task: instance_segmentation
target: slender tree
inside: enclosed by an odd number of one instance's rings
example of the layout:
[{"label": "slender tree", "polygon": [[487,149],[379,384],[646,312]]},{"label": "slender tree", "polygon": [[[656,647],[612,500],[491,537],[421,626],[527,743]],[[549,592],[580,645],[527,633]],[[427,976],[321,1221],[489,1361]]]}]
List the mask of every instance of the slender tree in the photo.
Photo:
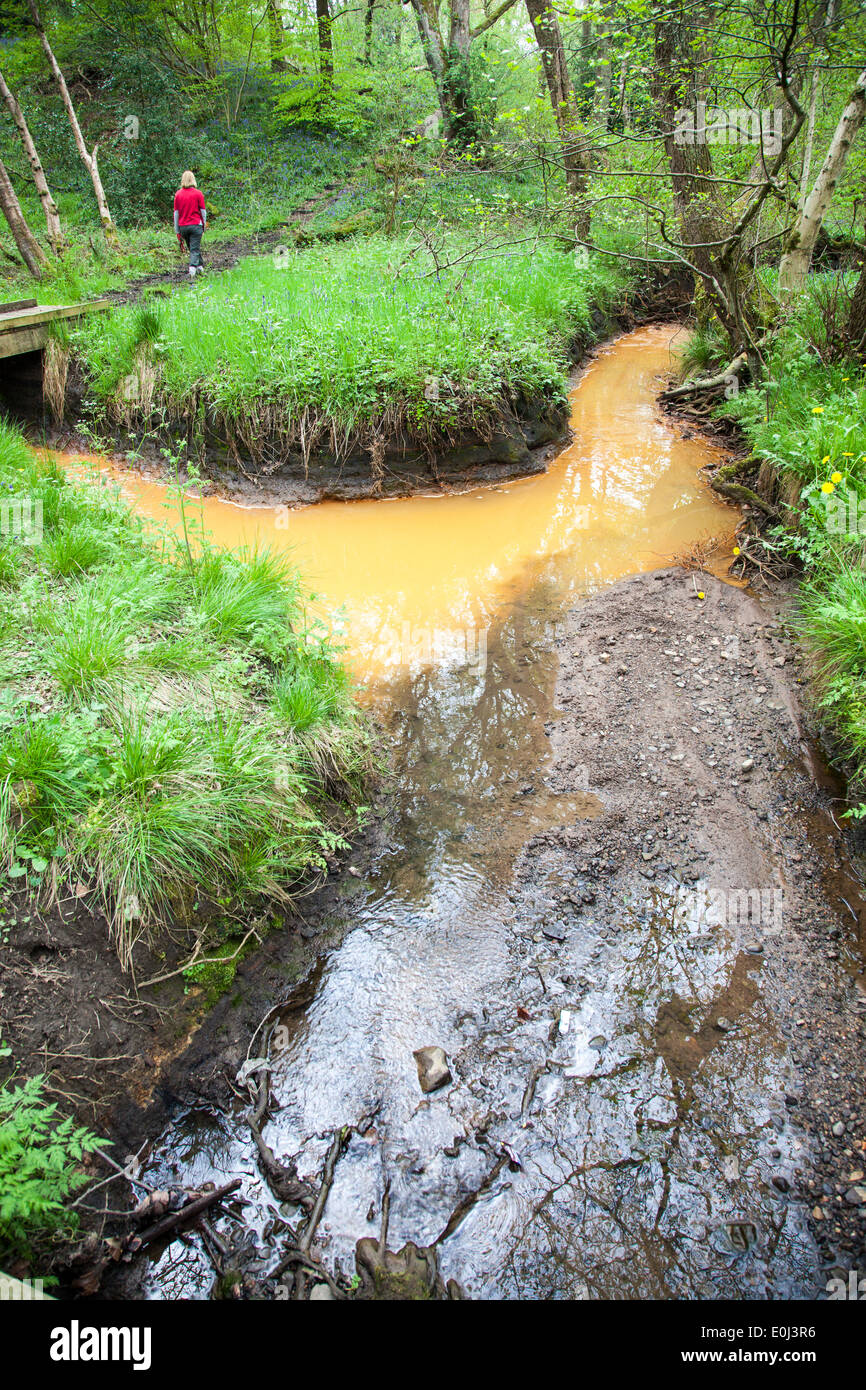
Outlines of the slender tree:
[{"label": "slender tree", "polygon": [[333,56],[332,19],[328,0],[316,0],[316,9],[320,75],[322,80],[323,88],[328,89],[333,85]]},{"label": "slender tree", "polygon": [[372,61],[373,14],[375,5],[375,0],[366,0],[366,4],[364,20],[364,63],[369,66]]},{"label": "slender tree", "polygon": [[282,55],[282,48],[285,36],[280,8],[278,0],[267,0],[267,10],[271,71],[275,73],[285,72],[286,68],[285,60]]},{"label": "slender tree", "polygon": [[37,280],[41,278],[43,268],[47,259],[27,223],[5,166],[0,159],[0,207],[10,228],[15,243],[29,271]]},{"label": "slender tree", "polygon": [[837,185],[845,167],[852,143],[866,115],[866,68],[860,74],[839,119],[822,166],[795,222],[780,264],[779,279],[780,289],[788,293],[800,291],[804,286],[819,233]]},{"label": "slender tree", "polygon": [[65,78],[48,40],[35,0],[28,0],[28,6],[33,24],[57,86],[70,124],[78,153],[91,178],[101,222],[107,239],[114,245],[118,244],[117,229],[109,209],[97,162],[98,144],[89,152],[80,126]]},{"label": "slender tree", "polygon": [[578,236],[584,240],[590,231],[590,215],[586,197],[588,164],[588,149],[581,129],[558,20],[549,0],[526,0],[526,6],[540,53],[550,101],[560,138],[567,186],[577,203],[576,227]]},{"label": "slender tree", "polygon": [[55,253],[62,252],[64,240],[59,213],[48,184],[39,155],[19,102],[8,86],[0,67],[0,95],[8,108],[17,129],[29,163],[34,183],[42,205],[45,216],[49,241]]}]

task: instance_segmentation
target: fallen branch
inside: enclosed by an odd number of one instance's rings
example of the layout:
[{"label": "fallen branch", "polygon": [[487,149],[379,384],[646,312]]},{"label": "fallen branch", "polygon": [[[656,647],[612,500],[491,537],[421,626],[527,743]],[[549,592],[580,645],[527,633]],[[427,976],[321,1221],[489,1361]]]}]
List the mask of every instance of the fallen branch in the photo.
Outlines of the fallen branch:
[{"label": "fallen branch", "polygon": [[[257,1084],[257,1098],[254,1109],[248,1118],[248,1125],[259,1155],[260,1166],[270,1189],[278,1200],[301,1205],[307,1210],[313,1207],[313,1195],[309,1184],[298,1178],[295,1166],[281,1163],[263,1137],[261,1128],[268,1106],[270,1095],[269,1065],[264,1064],[257,1083],[250,1078],[247,1083],[252,1092],[253,1084]],[[263,1051],[267,1055],[273,1029],[272,1024],[265,1037]]]},{"label": "fallen branch", "polygon": [[200,1196],[175,1212],[169,1214],[139,1235],[137,1239],[142,1245],[151,1243],[175,1232],[179,1227],[194,1219],[209,1208],[233,1193],[241,1186],[241,1178],[236,1178],[226,1184]]},{"label": "fallen branch", "polygon": [[670,388],[660,393],[660,399],[667,401],[697,392],[714,390],[730,384],[730,378],[735,376],[746,365],[748,360],[747,354],[744,350],[734,358],[731,363],[715,376],[694,381],[688,381],[679,386]]}]

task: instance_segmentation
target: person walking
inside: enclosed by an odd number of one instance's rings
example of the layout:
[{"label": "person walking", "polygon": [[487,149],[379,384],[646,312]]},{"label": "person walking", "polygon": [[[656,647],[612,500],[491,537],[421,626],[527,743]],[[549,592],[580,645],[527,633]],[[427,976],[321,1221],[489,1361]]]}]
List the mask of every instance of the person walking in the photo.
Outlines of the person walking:
[{"label": "person walking", "polygon": [[195,176],[192,171],[188,170],[182,174],[181,185],[174,198],[174,227],[179,243],[189,251],[189,274],[191,281],[204,270],[200,248],[207,217],[204,197],[197,187]]}]

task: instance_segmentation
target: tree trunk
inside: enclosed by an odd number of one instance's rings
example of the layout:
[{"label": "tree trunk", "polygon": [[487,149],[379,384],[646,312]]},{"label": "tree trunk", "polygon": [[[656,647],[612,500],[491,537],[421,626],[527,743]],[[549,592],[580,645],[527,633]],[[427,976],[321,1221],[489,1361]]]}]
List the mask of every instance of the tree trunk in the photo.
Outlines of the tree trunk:
[{"label": "tree trunk", "polygon": [[854,351],[862,360],[866,361],[866,262],[864,262],[859,278],[855,287],[846,328],[846,337]]},{"label": "tree trunk", "polygon": [[577,204],[577,235],[583,241],[589,236],[590,216],[587,198],[587,155],[586,142],[579,123],[572,85],[568,71],[561,33],[556,15],[548,5],[548,0],[526,0],[527,9],[540,52],[550,100],[563,150],[563,163],[567,187]]},{"label": "tree trunk", "polygon": [[88,151],[77,117],[65,79],[50,45],[39,14],[35,0],[28,0],[28,7],[42,47],[60,93],[72,130],[78,152],[91,177],[101,222],[107,239],[114,246],[118,245],[117,229],[110,213],[98,168],[97,159],[98,144]]},{"label": "tree trunk", "polygon": [[712,158],[705,138],[694,127],[685,138],[677,135],[678,111],[696,112],[700,79],[695,67],[697,49],[688,28],[672,11],[664,10],[655,24],[652,86],[656,112],[670,166],[674,207],[679,222],[682,254],[698,274],[701,287],[727,335],[734,355],[740,352],[748,341],[754,325],[754,298],[748,282],[754,276],[742,258],[742,244],[732,248],[723,262],[715,243],[721,242],[730,226],[730,218],[720,204],[708,176],[713,174]]},{"label": "tree trunk", "polygon": [[820,67],[816,64],[813,72],[812,87],[808,111],[806,134],[798,201],[798,213],[802,213],[808,193],[811,171],[819,80]]},{"label": "tree trunk", "polygon": [[329,4],[329,0],[316,0],[316,8],[320,75],[324,89],[330,89],[333,83],[333,62],[332,21]]},{"label": "tree trunk", "polygon": [[434,0],[410,0],[416,19],[422,50],[442,107],[443,115],[447,122],[448,116],[444,98],[445,53],[439,26],[437,6]]},{"label": "tree trunk", "polygon": [[470,0],[450,0],[449,44],[446,54],[443,82],[444,111],[448,125],[448,138],[458,144],[465,146],[477,139],[479,134],[474,110],[469,59],[471,38],[470,33]]},{"label": "tree trunk", "polygon": [[370,67],[372,60],[373,13],[374,13],[375,0],[367,0],[364,21],[364,64]]},{"label": "tree trunk", "polygon": [[598,37],[594,71],[593,101],[591,118],[593,126],[603,132],[607,131],[609,122],[611,87],[611,68],[610,43],[611,21],[607,13],[598,28]]},{"label": "tree trunk", "polygon": [[286,65],[281,53],[285,35],[279,5],[279,0],[267,0],[267,9],[270,55],[270,67],[272,72],[277,73],[285,72]]},{"label": "tree trunk", "polygon": [[40,279],[46,259],[45,255],[28,226],[5,166],[0,159],[0,207],[8,223],[16,245],[28,269],[35,279]]},{"label": "tree trunk", "polygon": [[17,99],[8,87],[1,69],[0,71],[0,93],[15,123],[29,163],[34,183],[41,201],[46,220],[48,237],[53,251],[57,254],[63,250],[64,239],[58,210],[51,193],[36,147]]},{"label": "tree trunk", "polygon": [[410,0],[416,20],[424,56],[436,89],[444,121],[447,140],[468,145],[478,135],[472,105],[469,53],[471,42],[469,15],[469,0],[451,0],[448,45],[444,42],[440,26],[438,0]]},{"label": "tree trunk", "polygon": [[804,287],[816,241],[839,180],[843,172],[852,143],[866,115],[866,68],[859,76],[838,123],[821,169],[797,219],[780,264],[778,288],[788,294],[799,292]]}]

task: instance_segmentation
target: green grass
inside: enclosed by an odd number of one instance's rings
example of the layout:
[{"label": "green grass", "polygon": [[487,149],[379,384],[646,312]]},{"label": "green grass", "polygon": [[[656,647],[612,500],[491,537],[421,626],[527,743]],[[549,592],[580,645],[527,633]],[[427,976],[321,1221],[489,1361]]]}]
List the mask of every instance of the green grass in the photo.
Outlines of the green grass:
[{"label": "green grass", "polygon": [[[5,536],[0,551],[4,600],[0,622],[0,869],[12,883],[49,897],[82,882],[106,915],[124,967],[142,934],[152,941],[170,919],[184,918],[195,901],[287,900],[340,844],[370,765],[370,740],[337,655],[307,622],[303,585],[286,558],[268,553],[220,553],[199,537],[194,548],[166,534],[148,533],[112,487],[68,480],[52,464],[39,461],[11,427],[0,422],[0,497],[27,497],[42,504],[43,535]],[[298,681],[309,692],[310,710],[285,695]]]},{"label": "green grass", "polygon": [[[572,256],[541,242],[504,250],[471,264],[463,260],[439,276],[427,252],[413,254],[410,240],[373,238],[292,253],[278,265],[271,256],[259,256],[160,303],[158,333],[152,315],[144,326],[141,307],[122,306],[84,322],[72,339],[90,377],[90,390],[115,426],[162,410],[169,421],[188,411],[254,452],[263,434],[275,437],[283,447],[311,447],[317,440],[370,441],[381,431],[403,429],[416,439],[497,421],[506,403],[538,395],[563,396],[572,338],[588,331],[593,303],[613,304],[625,284],[623,272],[604,264],[576,270]],[[446,254],[459,257],[465,245],[455,240]],[[440,386],[438,402],[426,388],[434,377]]]},{"label": "green grass", "polygon": [[821,305],[826,302],[827,276],[813,275],[802,303],[776,342],[766,385],[743,392],[723,408],[740,423],[784,519],[765,536],[765,544],[802,567],[802,584],[796,626],[810,660],[814,704],[838,762],[847,770],[852,798],[866,797],[866,371],[862,364],[834,359],[822,320]]}]

